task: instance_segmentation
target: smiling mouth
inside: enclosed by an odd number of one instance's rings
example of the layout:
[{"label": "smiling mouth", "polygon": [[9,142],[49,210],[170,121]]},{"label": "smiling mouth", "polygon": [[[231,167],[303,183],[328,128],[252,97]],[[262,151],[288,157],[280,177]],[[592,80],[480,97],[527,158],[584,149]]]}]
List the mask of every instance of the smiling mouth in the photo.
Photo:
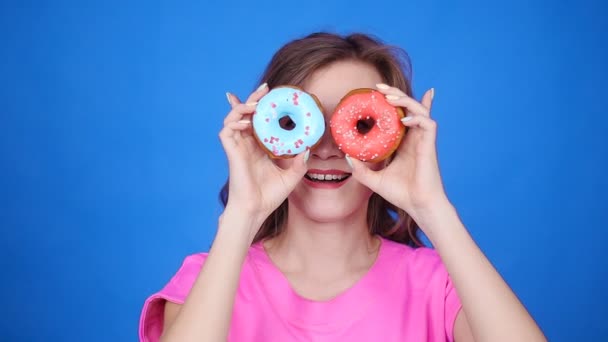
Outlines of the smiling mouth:
[{"label": "smiling mouth", "polygon": [[329,174],[311,173],[307,173],[304,177],[309,180],[314,182],[323,183],[339,183],[347,179],[352,175],[347,173],[341,174]]}]

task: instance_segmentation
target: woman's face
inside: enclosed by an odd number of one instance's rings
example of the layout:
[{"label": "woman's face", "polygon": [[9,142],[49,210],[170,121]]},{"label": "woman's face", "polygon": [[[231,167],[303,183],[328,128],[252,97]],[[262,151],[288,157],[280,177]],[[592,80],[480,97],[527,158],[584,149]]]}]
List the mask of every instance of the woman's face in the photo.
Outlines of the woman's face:
[{"label": "woman's face", "polygon": [[[326,128],[324,135],[316,146],[312,148],[308,162],[308,173],[296,187],[288,198],[290,206],[294,206],[306,216],[318,222],[329,222],[339,220],[352,214],[356,211],[365,210],[372,192],[349,175],[351,171],[344,157],[344,153],[339,150],[330,132],[329,123],[335,108],[341,99],[350,91],[357,88],[375,88],[376,84],[384,82],[374,66],[356,61],[338,61],[313,73],[303,86],[304,90],[316,96],[323,106]],[[333,180],[318,180],[319,175],[334,175],[347,178],[341,181]],[[292,159],[280,159],[276,161],[278,167],[287,168],[292,163]],[[367,164],[374,169],[379,169],[382,164]]]}]

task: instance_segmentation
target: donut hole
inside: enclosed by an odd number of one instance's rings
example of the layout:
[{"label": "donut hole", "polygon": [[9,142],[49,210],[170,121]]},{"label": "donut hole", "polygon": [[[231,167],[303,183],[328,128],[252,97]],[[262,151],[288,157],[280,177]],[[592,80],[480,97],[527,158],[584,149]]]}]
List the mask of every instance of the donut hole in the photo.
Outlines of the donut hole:
[{"label": "donut hole", "polygon": [[361,119],[357,121],[356,126],[357,131],[361,134],[364,135],[370,132],[375,124],[375,120],[372,118],[367,118],[365,119]]},{"label": "donut hole", "polygon": [[296,125],[296,124],[291,118],[289,115],[285,115],[279,119],[279,126],[283,129],[289,131],[295,129]]}]

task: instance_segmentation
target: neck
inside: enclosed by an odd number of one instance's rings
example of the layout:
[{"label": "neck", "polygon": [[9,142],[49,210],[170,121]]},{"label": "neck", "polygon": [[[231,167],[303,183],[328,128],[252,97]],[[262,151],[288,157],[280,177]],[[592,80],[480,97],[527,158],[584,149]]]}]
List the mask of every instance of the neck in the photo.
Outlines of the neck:
[{"label": "neck", "polygon": [[290,205],[285,229],[280,235],[265,243],[265,248],[279,268],[286,273],[312,273],[322,276],[330,276],[347,271],[370,267],[374,262],[378,249],[380,241],[369,233],[367,222],[367,210],[357,211],[345,218],[330,222],[319,222],[308,217],[296,208]]}]

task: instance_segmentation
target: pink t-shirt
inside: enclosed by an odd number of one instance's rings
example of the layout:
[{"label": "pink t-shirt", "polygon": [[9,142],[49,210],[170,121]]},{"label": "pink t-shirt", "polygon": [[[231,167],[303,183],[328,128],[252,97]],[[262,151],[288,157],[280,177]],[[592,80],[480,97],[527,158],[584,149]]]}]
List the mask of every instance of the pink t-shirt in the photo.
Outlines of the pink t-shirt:
[{"label": "pink t-shirt", "polygon": [[[236,295],[228,341],[443,341],[453,341],[453,326],[461,305],[458,295],[443,264],[435,250],[424,247],[415,249],[383,238],[377,258],[371,269],[354,285],[331,300],[320,302],[306,299],[298,295],[292,288],[287,279],[272,262],[260,242],[251,246],[242,268],[239,286]],[[182,304],[185,300],[208,253],[201,253],[188,256],[179,270],[163,289],[146,299],[140,318],[139,335],[141,341],[158,341],[162,331],[164,304],[166,300]]]}]

